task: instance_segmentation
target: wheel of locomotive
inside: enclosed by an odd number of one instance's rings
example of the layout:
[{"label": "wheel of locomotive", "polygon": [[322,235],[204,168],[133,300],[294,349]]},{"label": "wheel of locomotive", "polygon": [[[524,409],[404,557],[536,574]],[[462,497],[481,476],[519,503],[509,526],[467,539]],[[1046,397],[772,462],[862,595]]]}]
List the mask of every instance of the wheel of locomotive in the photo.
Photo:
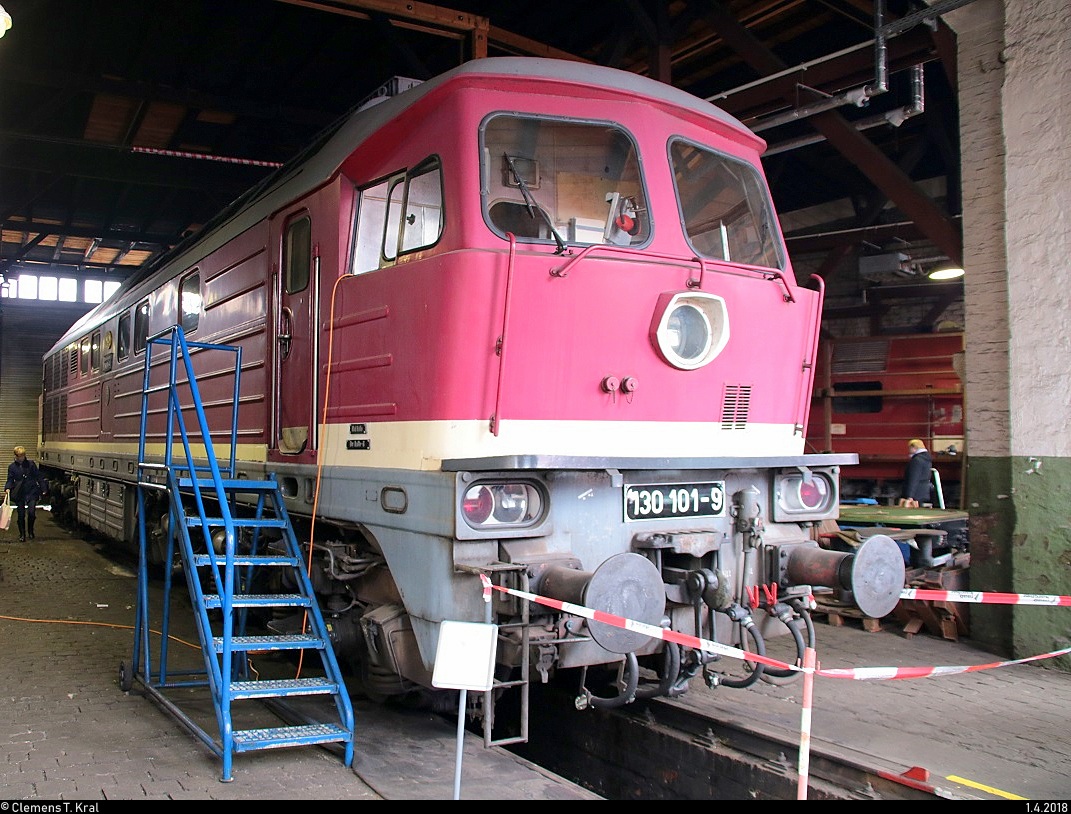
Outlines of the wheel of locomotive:
[{"label": "wheel of locomotive", "polygon": [[125,661],[120,663],[119,672],[119,688],[125,692],[131,691],[133,683],[132,675]]}]

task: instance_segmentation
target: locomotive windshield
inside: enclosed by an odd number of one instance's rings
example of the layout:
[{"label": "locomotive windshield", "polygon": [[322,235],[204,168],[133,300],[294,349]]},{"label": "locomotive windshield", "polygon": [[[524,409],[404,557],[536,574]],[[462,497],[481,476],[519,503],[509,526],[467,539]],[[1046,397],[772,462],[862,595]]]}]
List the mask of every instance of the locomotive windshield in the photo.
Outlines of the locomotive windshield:
[{"label": "locomotive windshield", "polygon": [[679,206],[688,239],[695,251],[703,257],[771,268],[783,268],[783,262],[780,242],[774,232],[774,216],[765,187],[754,167],[696,144],[676,139],[670,146],[670,154]]},{"label": "locomotive windshield", "polygon": [[518,240],[555,242],[560,252],[564,243],[634,245],[645,242],[651,231],[637,153],[630,137],[617,126],[500,114],[488,119],[483,129],[483,194],[486,219],[499,234],[512,233]]}]

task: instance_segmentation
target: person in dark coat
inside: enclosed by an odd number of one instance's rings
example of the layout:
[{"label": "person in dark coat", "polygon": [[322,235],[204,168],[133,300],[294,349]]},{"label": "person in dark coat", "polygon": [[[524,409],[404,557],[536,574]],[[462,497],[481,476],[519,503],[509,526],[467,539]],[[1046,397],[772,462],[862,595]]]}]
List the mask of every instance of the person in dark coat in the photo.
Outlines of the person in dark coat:
[{"label": "person in dark coat", "polygon": [[27,459],[25,448],[17,445],[14,449],[14,461],[9,465],[4,489],[6,494],[17,509],[17,521],[20,541],[25,541],[27,533],[30,539],[35,539],[36,506],[40,497],[48,492],[48,484],[35,463]]},{"label": "person in dark coat", "polygon": [[923,442],[918,439],[912,439],[908,445],[910,458],[905,469],[899,506],[916,507],[931,503],[931,481],[932,459]]}]

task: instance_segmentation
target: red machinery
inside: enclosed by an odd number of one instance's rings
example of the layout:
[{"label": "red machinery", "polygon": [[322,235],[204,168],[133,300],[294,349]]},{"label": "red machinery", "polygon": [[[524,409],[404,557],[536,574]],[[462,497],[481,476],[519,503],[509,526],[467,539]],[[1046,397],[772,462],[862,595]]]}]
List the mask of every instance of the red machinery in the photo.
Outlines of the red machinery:
[{"label": "red machinery", "polygon": [[880,500],[897,497],[907,457],[907,441],[914,438],[923,440],[932,454],[947,508],[958,505],[965,459],[962,366],[964,338],[962,332],[839,338],[821,341],[807,439],[809,451],[858,452],[860,464],[844,471],[843,497],[872,497]]}]

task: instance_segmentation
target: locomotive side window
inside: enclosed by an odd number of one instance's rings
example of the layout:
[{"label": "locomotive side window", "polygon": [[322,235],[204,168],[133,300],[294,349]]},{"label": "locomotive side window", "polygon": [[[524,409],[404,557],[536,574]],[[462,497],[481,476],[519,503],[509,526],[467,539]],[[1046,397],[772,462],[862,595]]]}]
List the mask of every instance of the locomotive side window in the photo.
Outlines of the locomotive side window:
[{"label": "locomotive side window", "polygon": [[633,245],[644,243],[650,235],[651,223],[645,197],[638,153],[630,136],[617,125],[500,114],[489,117],[482,128],[482,191],[486,221],[502,237],[509,233],[525,241],[553,241],[563,250],[563,243]]},{"label": "locomotive side window", "polygon": [[677,139],[670,146],[670,156],[679,206],[688,239],[693,248],[703,257],[771,268],[783,268],[783,262],[780,242],[774,231],[774,216],[765,187],[755,168],[746,163],[712,151],[708,148]]},{"label": "locomotive side window", "polygon": [[129,355],[131,334],[131,320],[129,312],[124,312],[120,317],[118,322],[117,339],[117,359],[121,361]]},{"label": "locomotive side window", "polygon": [[90,368],[90,338],[87,336],[82,338],[80,345],[80,374],[83,376],[88,375]]},{"label": "locomotive side window", "polygon": [[312,251],[311,234],[311,219],[306,215],[292,221],[288,226],[284,244],[284,254],[283,261],[285,273],[284,283],[288,294],[293,294],[302,291],[308,286],[311,276]]},{"label": "locomotive side window", "polygon": [[391,184],[388,196],[388,205],[383,242],[382,254],[385,259],[389,261],[395,260],[397,256],[397,241],[399,222],[404,196],[404,183],[400,180],[394,180]]},{"label": "locomotive side window", "polygon": [[398,255],[433,245],[441,234],[443,223],[443,205],[441,165],[437,158],[431,156],[402,177],[397,177],[390,182],[385,227],[383,233],[383,258],[389,261],[395,260]]},{"label": "locomotive side window", "polygon": [[149,315],[149,303],[146,299],[136,307],[134,318],[134,349],[135,353],[139,353],[145,350],[147,343]]},{"label": "locomotive side window", "polygon": [[92,333],[90,344],[90,364],[92,372],[99,372],[101,365],[101,333],[99,330]]},{"label": "locomotive side window", "polygon": [[199,273],[194,273],[184,279],[181,285],[180,300],[181,326],[186,333],[194,331],[198,326],[202,303]]},{"label": "locomotive side window", "polygon": [[352,274],[360,274],[379,269],[381,260],[381,242],[385,233],[388,182],[383,181],[361,191],[358,205],[357,228]]},{"label": "locomotive side window", "polygon": [[405,203],[405,214],[401,226],[402,233],[400,251],[404,253],[433,245],[438,239],[442,231],[443,223],[443,203],[441,166],[437,158],[430,158],[412,171],[408,179]]},{"label": "locomotive side window", "polygon": [[441,163],[437,157],[429,157],[405,174],[399,174],[360,190],[353,262],[351,274],[360,274],[375,270],[397,259],[398,255],[433,246],[442,234],[444,218]]}]

